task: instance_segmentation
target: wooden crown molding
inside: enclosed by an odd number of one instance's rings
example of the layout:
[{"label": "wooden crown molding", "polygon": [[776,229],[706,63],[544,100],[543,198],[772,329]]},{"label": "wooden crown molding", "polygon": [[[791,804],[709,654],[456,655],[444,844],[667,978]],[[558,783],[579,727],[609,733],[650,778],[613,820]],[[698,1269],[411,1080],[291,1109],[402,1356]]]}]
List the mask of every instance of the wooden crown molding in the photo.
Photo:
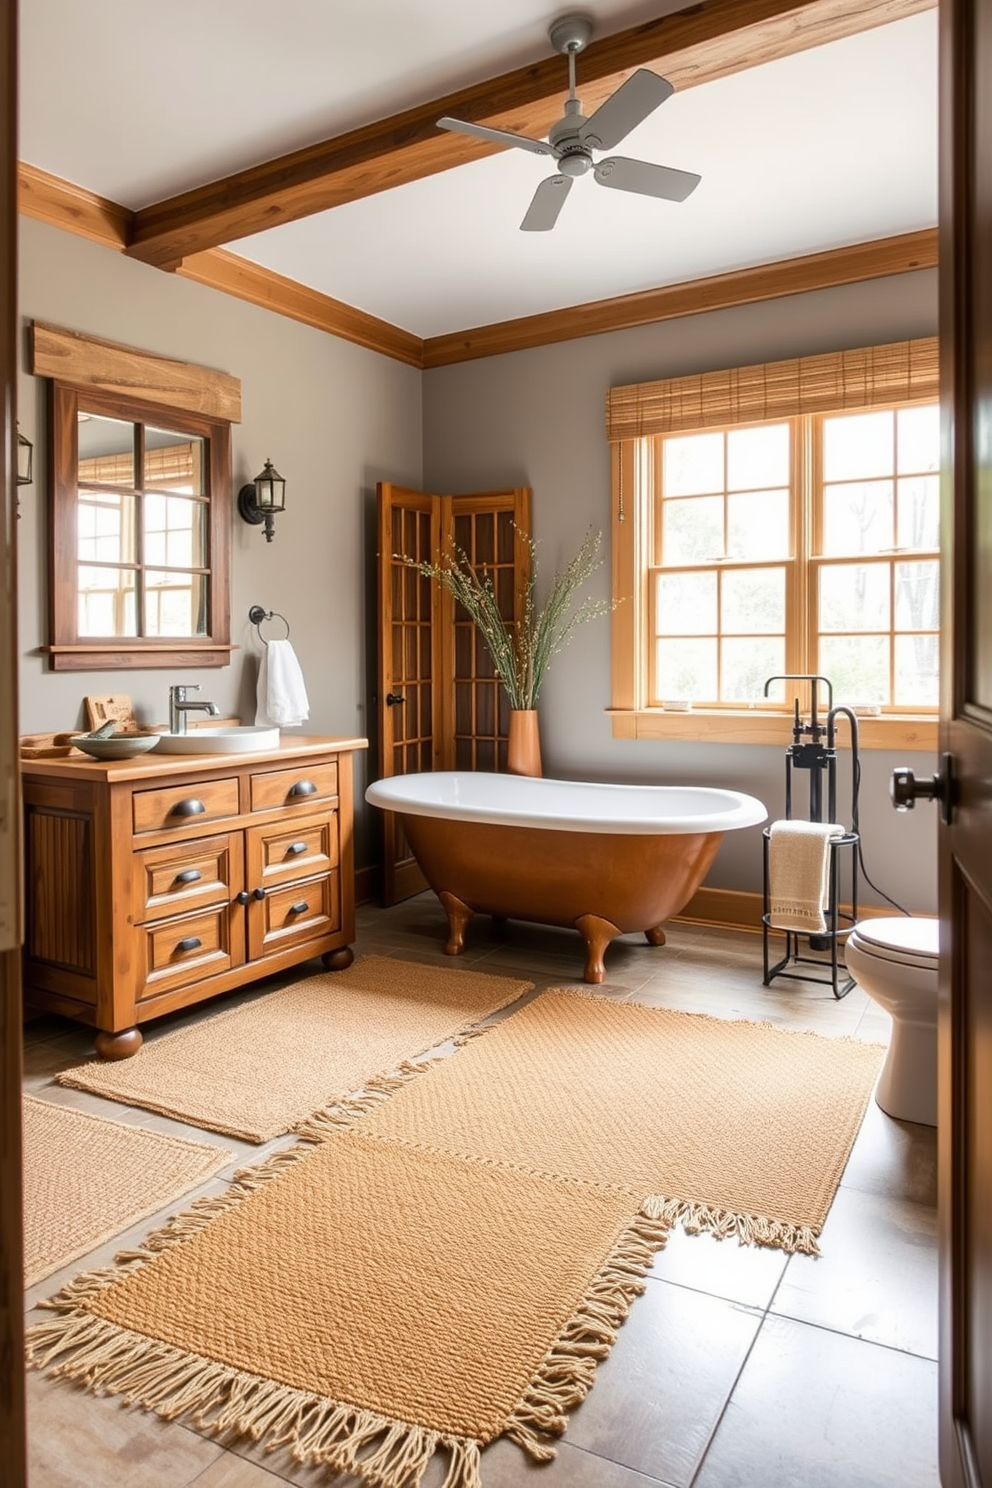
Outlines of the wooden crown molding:
[{"label": "wooden crown molding", "polygon": [[427,369],[657,322],[937,266],[937,232],[934,228],[744,269],[705,278],[426,339],[423,350],[423,366]]},{"label": "wooden crown molding", "polygon": [[[225,250],[217,249],[191,256],[178,271],[182,276],[419,368],[422,364],[422,338],[257,265]],[[134,215],[127,209],[23,162],[18,168],[18,209],[22,214],[121,252],[126,248],[128,225]]]},{"label": "wooden crown molding", "polygon": [[423,340],[412,333],[222,249],[213,249],[186,258],[177,272],[185,277],[380,353],[419,369],[422,365]]},{"label": "wooden crown molding", "polygon": [[[143,208],[133,215],[127,253],[162,268],[173,269],[188,256],[495,153],[501,148],[436,128],[437,118],[449,114],[542,138],[560,113],[566,82],[565,59],[556,55]],[[696,5],[591,43],[581,55],[580,80],[584,106],[590,113],[639,66],[661,70],[678,89],[695,86],[930,9],[937,0],[703,0]]]},{"label": "wooden crown molding", "polygon": [[[936,266],[937,229],[920,231],[541,314],[422,340],[413,334],[221,249],[215,249],[190,257],[179,271],[185,277],[418,368],[432,368],[674,318]],[[125,246],[119,223],[130,215],[127,210],[30,166],[21,165],[19,173],[19,209],[23,213],[121,252]]]}]

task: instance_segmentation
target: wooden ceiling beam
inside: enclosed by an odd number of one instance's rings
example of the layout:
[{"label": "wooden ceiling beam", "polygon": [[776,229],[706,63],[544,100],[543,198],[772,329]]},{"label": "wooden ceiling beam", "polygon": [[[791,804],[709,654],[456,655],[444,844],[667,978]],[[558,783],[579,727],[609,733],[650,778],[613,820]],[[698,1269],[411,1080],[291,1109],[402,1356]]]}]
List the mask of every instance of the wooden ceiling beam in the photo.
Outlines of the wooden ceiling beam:
[{"label": "wooden ceiling beam", "polygon": [[[128,254],[159,267],[173,270],[188,256],[496,153],[499,147],[436,128],[436,119],[447,114],[542,138],[560,114],[567,83],[566,59],[556,55],[141,209],[129,226]],[[702,0],[699,4],[591,43],[579,57],[579,92],[589,114],[639,66],[663,72],[678,90],[698,85],[933,8],[937,0]]]}]

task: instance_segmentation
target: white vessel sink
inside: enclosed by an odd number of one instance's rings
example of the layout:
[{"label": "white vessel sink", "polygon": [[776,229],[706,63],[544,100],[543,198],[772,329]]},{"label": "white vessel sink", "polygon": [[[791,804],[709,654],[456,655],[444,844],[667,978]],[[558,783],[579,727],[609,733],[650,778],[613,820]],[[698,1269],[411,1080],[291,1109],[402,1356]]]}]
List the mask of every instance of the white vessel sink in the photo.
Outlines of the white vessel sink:
[{"label": "white vessel sink", "polygon": [[160,736],[157,748],[158,752],[185,754],[211,754],[267,751],[278,747],[280,735],[278,727],[248,725],[212,728],[208,727],[195,728],[184,734],[165,733]]}]

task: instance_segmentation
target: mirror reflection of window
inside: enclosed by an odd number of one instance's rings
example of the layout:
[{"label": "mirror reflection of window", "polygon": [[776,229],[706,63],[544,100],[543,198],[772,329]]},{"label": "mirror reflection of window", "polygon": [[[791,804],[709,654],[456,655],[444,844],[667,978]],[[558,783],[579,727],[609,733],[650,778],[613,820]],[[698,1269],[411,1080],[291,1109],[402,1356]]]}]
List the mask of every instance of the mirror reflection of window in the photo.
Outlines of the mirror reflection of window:
[{"label": "mirror reflection of window", "polygon": [[200,637],[209,634],[209,497],[204,472],[208,466],[206,440],[185,433],[102,416],[80,409],[77,510],[77,566],[78,632],[81,637]]}]

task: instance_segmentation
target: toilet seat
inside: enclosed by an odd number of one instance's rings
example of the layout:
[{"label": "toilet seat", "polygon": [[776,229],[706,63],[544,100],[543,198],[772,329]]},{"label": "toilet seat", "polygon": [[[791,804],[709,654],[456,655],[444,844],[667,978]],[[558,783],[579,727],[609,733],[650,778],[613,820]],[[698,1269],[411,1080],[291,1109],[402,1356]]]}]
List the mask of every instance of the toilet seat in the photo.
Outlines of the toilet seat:
[{"label": "toilet seat", "polygon": [[939,922],[936,917],[883,917],[857,922],[848,939],[848,945],[856,947],[864,954],[880,961],[928,970],[936,971],[938,963],[939,941]]}]

